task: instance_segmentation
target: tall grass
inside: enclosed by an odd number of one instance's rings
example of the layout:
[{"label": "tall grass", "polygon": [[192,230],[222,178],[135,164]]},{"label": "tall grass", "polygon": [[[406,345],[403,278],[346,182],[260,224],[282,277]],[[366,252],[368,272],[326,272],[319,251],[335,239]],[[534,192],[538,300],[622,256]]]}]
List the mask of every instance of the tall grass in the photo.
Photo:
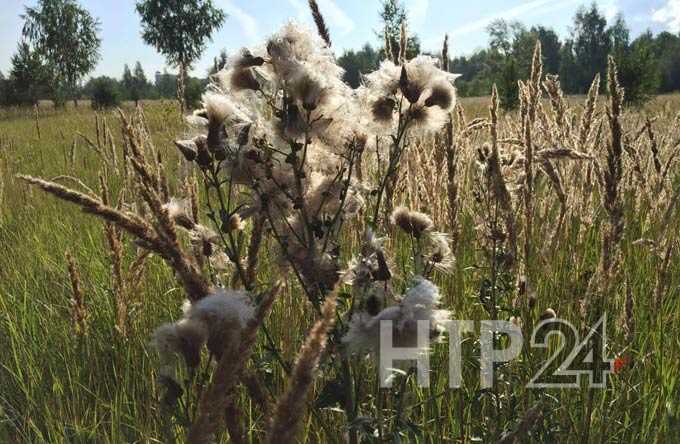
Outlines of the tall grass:
[{"label": "tall grass", "polygon": [[[341,386],[346,380],[331,356],[321,358],[319,373],[305,402],[310,409],[301,423],[303,442],[341,442],[349,426],[363,443],[400,438],[416,442],[532,441],[589,442],[673,442],[680,429],[680,325],[678,289],[677,229],[680,217],[671,204],[677,202],[680,179],[675,161],[680,141],[677,96],[659,97],[644,108],[622,112],[622,173],[618,190],[623,226],[606,285],[600,283],[602,247],[611,224],[605,197],[608,148],[612,142],[604,107],[609,99],[566,98],[534,102],[536,119],[531,136],[534,149],[530,234],[516,233],[531,247],[529,282],[496,261],[504,241],[487,235],[486,226],[506,231],[506,223],[490,224],[494,217],[523,219],[523,177],[512,164],[525,140],[520,113],[487,116],[490,98],[463,100],[453,117],[456,175],[447,175],[445,137],[423,138],[405,156],[394,200],[430,213],[437,225],[456,233],[454,272],[434,277],[454,318],[480,320],[489,316],[485,293],[493,281],[493,314],[502,320],[517,315],[527,326],[549,307],[560,317],[584,326],[583,303],[595,287],[609,316],[608,354],[630,359],[602,390],[528,390],[524,387],[537,368],[537,355],[526,356],[498,370],[501,375],[493,391],[479,389],[478,346],[473,339],[464,344],[463,388],[449,390],[447,345],[436,345],[431,358],[431,388],[418,388],[413,377],[394,390],[378,389],[374,364],[353,356],[345,368],[352,376],[355,404],[347,403]],[[112,272],[111,244],[101,223],[17,180],[18,173],[50,178],[69,175],[99,194],[100,174],[105,175],[112,196],[126,188],[123,165],[121,125],[115,113],[98,113],[82,108],[54,111],[13,110],[0,116],[0,442],[165,442],[168,436],[182,436],[185,425],[168,422],[160,400],[164,390],[156,383],[157,359],[147,343],[157,325],[179,317],[183,294],[170,271],[156,255],[148,259],[138,289],[128,295],[125,334],[121,334],[120,305]],[[289,372],[317,316],[292,275],[281,276],[267,253],[275,245],[267,238],[260,259],[260,281],[285,281],[260,334],[246,371],[255,375],[271,408],[290,388]],[[183,164],[172,142],[185,129],[173,104],[148,103],[143,105],[148,130],[163,160],[171,194],[182,188]],[[232,397],[247,443],[263,440],[272,413],[241,385]],[[517,200],[508,209],[485,205],[497,198],[480,177],[477,164],[486,162],[497,143],[499,175]],[[64,252],[69,250],[79,271],[88,328],[81,335],[73,325],[72,311],[73,288]],[[395,263],[408,268],[411,245],[405,236],[396,236],[391,244]],[[124,269],[132,265],[139,254],[133,243],[125,242],[120,257]],[[456,186],[456,226],[450,226],[451,182]],[[348,245],[361,243],[359,224],[345,235]],[[574,151],[592,157],[594,161],[573,160]],[[340,293],[337,312],[350,309]],[[83,187],[65,176],[58,180],[69,186]],[[355,409],[348,425],[347,408]]]}]

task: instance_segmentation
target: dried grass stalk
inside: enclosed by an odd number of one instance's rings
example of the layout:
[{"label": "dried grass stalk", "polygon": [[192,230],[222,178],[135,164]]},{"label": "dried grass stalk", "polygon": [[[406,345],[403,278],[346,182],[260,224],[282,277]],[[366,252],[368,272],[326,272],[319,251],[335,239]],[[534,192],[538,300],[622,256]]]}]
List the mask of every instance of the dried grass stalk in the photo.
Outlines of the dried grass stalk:
[{"label": "dried grass stalk", "polygon": [[592,83],[588,93],[583,114],[582,113],[581,122],[577,143],[575,149],[585,151],[587,152],[586,145],[592,127],[593,119],[598,97],[600,84],[600,76],[598,72],[595,77]]},{"label": "dried grass stalk", "polygon": [[603,242],[602,261],[602,270],[607,278],[613,265],[614,249],[621,239],[623,232],[623,208],[619,193],[619,186],[622,176],[623,131],[621,124],[621,116],[624,92],[619,83],[616,63],[610,56],[608,70],[608,84],[610,92],[610,102],[607,112],[610,130],[610,141],[607,151],[607,167],[604,172],[604,178],[605,192],[603,200],[603,204],[609,216],[609,226]]},{"label": "dried grass stalk", "polygon": [[265,217],[254,217],[253,226],[247,252],[246,279],[250,285],[255,283],[259,257],[260,248],[263,240],[265,221]]},{"label": "dried grass stalk", "polygon": [[441,58],[442,68],[443,71],[448,72],[449,70],[449,48],[448,44],[449,38],[448,34],[445,34],[444,40],[442,48]]},{"label": "dried grass stalk", "polygon": [[172,224],[159,202],[158,207],[152,209],[159,219],[159,223],[153,225],[138,215],[117,209],[105,204],[99,199],[65,187],[59,184],[30,176],[18,175],[18,178],[39,187],[44,191],[66,201],[79,205],[84,212],[95,215],[115,225],[136,237],[141,245],[163,257],[176,272],[190,300],[198,300],[211,292],[211,286],[178,244],[176,236],[172,236],[169,229]]},{"label": "dried grass stalk", "polygon": [[399,63],[403,66],[406,62],[406,55],[408,38],[407,35],[407,29],[406,20],[402,20],[400,27],[400,32]]},{"label": "dried grass stalk", "polygon": [[309,0],[308,2],[310,7],[315,24],[319,35],[330,49],[331,46],[331,41],[329,31],[325,23],[325,21],[321,13],[316,0]]},{"label": "dried grass stalk", "polygon": [[67,263],[69,275],[71,283],[72,293],[71,303],[72,313],[72,319],[75,333],[80,336],[85,335],[87,331],[87,309],[84,300],[84,293],[82,289],[80,274],[78,267],[71,253],[67,251],[65,255]]},{"label": "dried grass stalk", "polygon": [[396,60],[394,60],[394,54],[392,44],[392,40],[389,32],[387,27],[386,26],[383,32],[385,57],[386,59],[396,63]]},{"label": "dried grass stalk", "polygon": [[304,343],[293,371],[289,388],[283,398],[278,402],[267,440],[270,444],[283,444],[294,443],[299,423],[304,415],[306,396],[315,376],[320,357],[325,348],[329,331],[333,328],[335,323],[336,301],[336,290],[327,297],[322,309],[322,318],[315,323]]},{"label": "dried grass stalk", "polygon": [[502,174],[498,144],[498,122],[499,100],[497,88],[494,83],[492,90],[492,94],[490,112],[491,156],[489,158],[489,169],[488,173],[491,180],[494,195],[503,211],[503,216],[510,241],[511,250],[513,261],[517,259],[517,238],[515,218],[510,194],[509,194],[505,180]]},{"label": "dried grass stalk", "polygon": [[524,155],[525,159],[524,166],[524,172],[525,176],[524,185],[524,205],[525,209],[524,246],[524,258],[525,274],[529,272],[531,256],[531,240],[533,233],[533,215],[534,211],[533,207],[534,181],[534,144],[532,134],[532,130],[536,115],[536,111],[541,91],[541,81],[543,69],[542,58],[542,47],[539,39],[536,44],[533,56],[530,81],[524,89],[527,111],[522,121],[525,148]]},{"label": "dried grass stalk", "polygon": [[218,431],[224,420],[224,413],[230,401],[231,394],[252,352],[252,348],[256,340],[257,332],[267,316],[280,289],[280,284],[276,284],[273,289],[265,294],[260,303],[253,318],[242,331],[240,340],[227,343],[224,351],[213,373],[212,379],[204,391],[199,402],[197,417],[192,425],[188,435],[188,443],[193,444],[205,444],[213,442],[214,434]]},{"label": "dried grass stalk", "polygon": [[[122,231],[115,225],[107,221],[104,225],[105,236],[110,250],[113,290],[116,306],[116,330],[125,338],[128,332],[128,308],[127,291],[123,275],[122,264],[123,260]],[[102,174],[100,176],[100,182],[102,201],[105,205],[110,205],[110,199],[108,186]]]}]

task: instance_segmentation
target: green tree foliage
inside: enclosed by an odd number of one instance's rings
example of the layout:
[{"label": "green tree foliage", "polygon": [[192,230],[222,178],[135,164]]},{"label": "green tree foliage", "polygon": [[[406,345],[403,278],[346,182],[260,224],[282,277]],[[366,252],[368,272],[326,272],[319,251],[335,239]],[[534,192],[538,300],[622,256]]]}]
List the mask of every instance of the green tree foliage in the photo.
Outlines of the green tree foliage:
[{"label": "green tree foliage", "polygon": [[49,88],[51,77],[51,72],[37,51],[33,49],[29,43],[25,41],[21,41],[18,45],[16,54],[12,57],[11,62],[12,66],[8,83],[10,88],[7,97],[7,101],[14,104],[37,104],[40,98],[46,96],[51,92]]},{"label": "green tree foliage", "polygon": [[581,82],[577,73],[580,68],[575,57],[573,47],[573,40],[567,40],[563,45],[560,52],[560,67],[559,74],[562,88],[568,93],[572,93],[580,91],[585,87]]},{"label": "green tree foliage", "polygon": [[156,76],[155,82],[154,86],[159,97],[164,98],[172,98],[176,96],[176,77],[164,70],[162,74]]},{"label": "green tree foliage", "polygon": [[603,79],[608,55],[613,55],[618,63],[620,80],[626,91],[626,104],[641,104],[655,93],[680,90],[680,37],[669,33],[662,33],[655,37],[647,32],[631,42],[629,29],[620,15],[610,25],[594,4],[586,9],[581,7],[574,18],[573,31],[568,39],[562,43],[554,30],[539,26],[527,29],[518,22],[493,21],[487,29],[489,36],[489,47],[466,57],[455,57],[450,65],[452,71],[462,75],[456,83],[461,96],[488,95],[493,83],[497,83],[504,107],[511,108],[517,105],[511,98],[516,90],[516,80],[529,77],[533,52],[537,41],[541,41],[545,73],[559,73],[562,88],[569,94],[582,94],[588,90],[596,74],[600,73]]},{"label": "green tree foliage", "polygon": [[[380,11],[382,29],[376,33],[382,44],[376,51],[368,42],[359,51],[349,50],[344,52],[338,59],[338,64],[345,70],[344,79],[350,86],[357,87],[361,82],[361,75],[377,68],[382,60],[386,58],[385,42],[389,42],[392,60],[398,60],[400,49],[401,27],[402,23],[407,24],[407,18],[404,6],[397,0],[383,0]],[[419,38],[415,35],[409,35],[406,41],[406,58],[411,59],[417,56],[421,51]]]},{"label": "green tree foliage", "polygon": [[651,33],[647,32],[636,39],[632,44],[623,46],[617,49],[614,55],[617,60],[617,64],[619,68],[619,80],[625,91],[624,101],[629,104],[640,105],[647,101],[652,95],[656,93],[659,87],[659,75],[657,65],[657,60],[654,55],[654,38]]},{"label": "green tree foliage", "polygon": [[[573,43],[573,51],[575,58],[578,62],[576,66],[577,70],[571,74],[577,76],[579,88],[576,92],[585,93],[596,74],[600,74],[601,78],[606,78],[607,59],[611,46],[610,38],[606,19],[600,12],[597,6],[594,2],[589,8],[580,8],[575,17],[571,39]],[[604,89],[605,82],[601,82]]]},{"label": "green tree foliage", "polygon": [[380,57],[378,53],[367,43],[361,50],[357,51],[350,50],[343,53],[338,59],[338,64],[345,70],[344,79],[349,85],[355,88],[359,86],[361,82],[361,78],[362,74],[371,72],[377,68],[379,63]]},{"label": "green tree foliage", "polygon": [[[148,44],[155,47],[167,60],[169,64],[179,68],[178,86],[180,90],[184,88],[187,71],[191,66],[201,55],[213,32],[221,27],[225,17],[224,11],[215,7],[212,0],[188,0],[178,1],[156,0],[138,0],[135,7],[141,18],[142,26],[142,37]],[[185,97],[179,97],[183,111]]]},{"label": "green tree foliage", "polygon": [[131,70],[127,64],[125,64],[122,78],[121,82],[121,86],[123,90],[123,95],[125,99],[136,100],[132,98],[133,94],[133,90],[135,86],[135,80]]},{"label": "green tree foliage", "polygon": [[508,110],[515,109],[519,104],[519,87],[518,82],[520,79],[518,66],[517,62],[513,56],[508,56],[504,61],[498,86],[500,97],[500,102],[503,109]]},{"label": "green tree foliage", "polygon": [[0,106],[8,106],[10,103],[9,93],[10,89],[9,81],[7,80],[2,72],[0,72]]},{"label": "green tree foliage", "polygon": [[228,56],[226,50],[227,49],[222,49],[218,57],[214,57],[213,62],[213,66],[209,69],[208,74],[210,77],[214,75],[221,70],[226,66],[228,60]]},{"label": "green tree foliage", "polygon": [[666,93],[680,90],[680,35],[667,32],[662,32],[656,36],[653,47],[654,57],[658,60],[657,67],[660,83],[659,88],[659,92]]},{"label": "green tree foliage", "polygon": [[557,34],[554,30],[540,26],[536,26],[531,28],[530,32],[535,35],[541,43],[544,67],[544,73],[549,74],[558,74],[560,69],[562,44]]},{"label": "green tree foliage", "polygon": [[121,96],[117,80],[104,76],[90,80],[89,87],[91,90],[91,99],[92,107],[96,109],[102,109],[114,107],[120,105]]},{"label": "green tree foliage", "polygon": [[58,96],[68,93],[76,102],[78,85],[82,78],[94,69],[100,57],[99,51],[101,42],[99,35],[99,21],[91,16],[91,14],[74,0],[39,0],[35,7],[26,7],[22,17],[25,21],[23,29],[23,34],[32,44],[41,57],[49,64],[54,77],[55,91]]},{"label": "green tree foliage", "polygon": [[143,69],[139,61],[135,64],[134,72],[130,70],[129,66],[125,64],[121,83],[120,81],[121,94],[124,99],[134,101],[136,106],[142,98],[143,99],[148,97],[150,87]]},{"label": "green tree foliage", "polygon": [[200,104],[202,95],[206,88],[208,84],[208,79],[201,79],[192,77],[188,77],[187,82],[185,94],[187,106],[191,108],[197,108]]},{"label": "green tree foliage", "polygon": [[534,51],[537,41],[541,41],[544,69],[544,73],[555,74],[559,73],[561,56],[560,52],[561,48],[561,43],[557,34],[553,31],[542,26],[534,27],[528,30],[519,24],[514,27],[514,33],[511,45],[512,49],[512,53],[518,66],[519,71],[521,78],[529,77]]},{"label": "green tree foliage", "polygon": [[145,73],[139,61],[137,61],[135,65],[133,76],[133,85],[131,93],[131,99],[134,100],[136,105],[138,104],[139,100],[147,98],[150,86]]},{"label": "green tree foliage", "polygon": [[513,42],[517,41],[518,37],[526,31],[523,25],[516,21],[512,22],[508,22],[502,19],[498,19],[493,21],[488,25],[486,30],[489,35],[489,46],[492,51],[504,56],[510,55],[513,49]]},{"label": "green tree foliage", "polygon": [[[530,62],[532,52],[535,45],[535,37],[529,33],[520,22],[509,22],[499,19],[490,23],[486,29],[489,35],[488,70],[491,76],[491,81],[498,86],[502,107],[507,110],[516,108],[518,104],[518,81],[525,76],[521,76],[527,69],[524,61],[526,57]],[[522,60],[522,66],[518,61]]]},{"label": "green tree foliage", "polygon": [[462,96],[480,96],[489,94],[494,80],[494,74],[495,64],[491,63],[492,59],[491,51],[488,48],[477,52],[467,57],[463,56],[454,58],[450,64],[450,70],[462,75],[456,82],[459,94]]},{"label": "green tree foliage", "polygon": [[[383,0],[382,7],[380,11],[380,15],[382,23],[382,29],[377,33],[383,43],[389,40],[389,44],[392,51],[392,59],[397,60],[399,55],[400,47],[401,25],[407,22],[406,10],[399,0]],[[413,35],[407,37],[406,56],[409,60],[420,54],[420,42],[417,36]],[[379,58],[385,59],[385,48],[384,43],[379,52]]]}]

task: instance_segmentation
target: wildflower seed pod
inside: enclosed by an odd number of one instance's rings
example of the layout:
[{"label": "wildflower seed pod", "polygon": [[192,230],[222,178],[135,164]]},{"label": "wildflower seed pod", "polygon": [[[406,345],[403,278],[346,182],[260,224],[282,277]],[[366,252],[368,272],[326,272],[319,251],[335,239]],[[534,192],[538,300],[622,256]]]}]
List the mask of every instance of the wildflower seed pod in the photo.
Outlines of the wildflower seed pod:
[{"label": "wildflower seed pod", "polygon": [[426,108],[427,107],[437,106],[443,109],[448,109],[452,106],[453,98],[452,87],[440,81],[431,88],[430,96],[426,99],[425,104]]},{"label": "wildflower seed pod", "polygon": [[185,360],[186,363],[189,368],[195,368],[200,365],[201,357],[201,349],[207,338],[207,331],[204,325],[201,323],[193,321],[184,320],[176,323],[176,328],[179,341],[178,347]]},{"label": "wildflower seed pod", "polygon": [[422,91],[418,87],[415,83],[410,81],[405,66],[402,66],[400,78],[399,83],[400,90],[406,99],[412,104],[418,102]]},{"label": "wildflower seed pod", "polygon": [[373,103],[372,108],[372,112],[373,118],[377,121],[381,123],[387,123],[391,121],[393,117],[394,110],[396,103],[393,99],[388,97],[384,97],[377,100]]},{"label": "wildflower seed pod", "polygon": [[541,314],[540,319],[541,320],[543,320],[555,318],[557,317],[556,313],[552,308],[548,308]]},{"label": "wildflower seed pod", "polygon": [[378,268],[373,275],[373,278],[377,281],[388,281],[392,278],[384,253],[381,251],[377,251],[376,255],[378,266]]},{"label": "wildflower seed pod", "polygon": [[214,154],[217,160],[223,160],[225,158],[219,159],[218,156],[222,156],[226,157],[225,149],[227,134],[224,125],[221,123],[211,123],[209,129],[207,139],[207,146],[210,152]]},{"label": "wildflower seed pod", "polygon": [[400,228],[405,232],[415,237],[420,237],[424,232],[428,231],[433,227],[433,223],[430,217],[422,213],[414,211],[410,211],[404,207],[400,207],[395,209],[391,216],[392,223]]},{"label": "wildflower seed pod", "polygon": [[523,322],[520,316],[512,316],[509,318],[509,322],[520,328],[524,327],[523,326]]},{"label": "wildflower seed pod", "polygon": [[262,66],[265,61],[262,57],[257,56],[253,56],[249,50],[243,49],[241,56],[237,60],[234,67],[241,68],[249,68],[257,66]]},{"label": "wildflower seed pod", "polygon": [[256,163],[263,163],[263,160],[261,154],[258,150],[254,149],[248,149],[244,154],[244,158],[248,160],[252,161]]},{"label": "wildflower seed pod", "polygon": [[318,80],[310,75],[306,74],[301,74],[294,82],[292,86],[292,94],[302,105],[305,110],[310,112],[316,109],[324,100],[326,95],[324,89]]},{"label": "wildflower seed pod", "polygon": [[244,224],[239,214],[235,212],[229,219],[229,227],[230,231],[239,231],[243,230],[244,226]]},{"label": "wildflower seed pod", "polygon": [[295,137],[300,136],[304,133],[306,125],[303,119],[300,111],[297,105],[293,104],[289,104],[286,108],[285,120],[285,132],[291,136]]},{"label": "wildflower seed pod", "polygon": [[243,69],[235,69],[231,74],[230,79],[230,84],[233,89],[238,91],[241,90],[250,90],[257,91],[260,89],[260,85],[253,73],[251,69],[247,68]]},{"label": "wildflower seed pod", "polygon": [[226,149],[222,148],[224,149],[218,150],[214,153],[214,159],[220,162],[226,160],[227,156],[227,152]]},{"label": "wildflower seed pod", "polygon": [[239,146],[243,146],[247,144],[249,139],[250,130],[252,125],[250,124],[249,124],[242,127],[238,133],[237,140],[237,142]]},{"label": "wildflower seed pod", "polygon": [[206,138],[196,139],[197,153],[196,162],[201,168],[205,168],[209,166],[212,162],[212,157],[208,149],[207,142]]},{"label": "wildflower seed pod", "polygon": [[214,252],[213,243],[206,240],[203,240],[202,245],[202,252],[203,256],[207,257],[211,257]]},{"label": "wildflower seed pod", "polygon": [[197,150],[196,143],[192,140],[184,140],[182,141],[174,141],[176,146],[185,158],[187,161],[191,162],[195,160],[197,155]]},{"label": "wildflower seed pod", "polygon": [[201,109],[194,111],[193,115],[207,120],[209,117],[208,118],[208,113],[206,109]]}]

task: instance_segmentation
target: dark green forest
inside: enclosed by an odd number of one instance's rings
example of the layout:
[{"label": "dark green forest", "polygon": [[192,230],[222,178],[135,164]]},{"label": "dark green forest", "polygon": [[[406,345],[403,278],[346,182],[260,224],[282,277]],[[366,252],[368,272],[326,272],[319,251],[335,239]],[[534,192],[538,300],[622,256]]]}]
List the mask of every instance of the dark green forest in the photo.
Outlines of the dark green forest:
[{"label": "dark green forest", "polygon": [[[569,36],[563,39],[552,29],[541,26],[527,27],[520,22],[495,21],[488,26],[489,46],[469,55],[453,57],[448,63],[449,70],[462,75],[456,82],[460,96],[481,96],[488,95],[494,82],[498,85],[507,108],[517,105],[512,99],[517,97],[517,81],[528,77],[533,52],[537,41],[541,42],[544,67],[548,74],[559,75],[562,87],[567,94],[585,94],[597,73],[604,79],[608,56],[613,55],[619,67],[619,74],[625,90],[628,103],[640,104],[653,95],[680,90],[680,35],[664,32],[654,35],[648,31],[633,39],[624,17],[620,15],[609,24],[595,3],[588,7],[581,7],[574,17]],[[385,57],[385,46],[398,47],[400,22],[406,19],[404,7],[394,0],[389,0],[383,3],[382,16],[385,33],[395,43],[373,47],[367,43],[361,50],[347,51],[340,56],[339,62],[346,71],[345,80],[354,87],[361,83],[361,74],[373,70]],[[409,38],[409,53],[420,53],[420,45],[416,35]],[[601,82],[601,89],[606,89],[605,82]],[[438,57],[442,54],[430,54]]]}]

